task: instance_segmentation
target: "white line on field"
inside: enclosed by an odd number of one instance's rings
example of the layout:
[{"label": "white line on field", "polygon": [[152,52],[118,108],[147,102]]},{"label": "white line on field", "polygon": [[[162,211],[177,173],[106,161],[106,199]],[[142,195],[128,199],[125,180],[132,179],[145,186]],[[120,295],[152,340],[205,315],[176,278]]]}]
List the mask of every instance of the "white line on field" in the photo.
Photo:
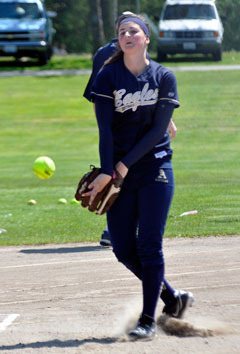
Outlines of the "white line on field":
[{"label": "white line on field", "polygon": [[2,322],[0,324],[0,332],[1,332],[5,331],[8,326],[12,324],[19,315],[20,314],[11,314],[7,315],[4,316],[6,316]]},{"label": "white line on field", "polygon": [[[17,268],[34,267],[42,266],[59,265],[67,264],[80,263],[100,262],[107,261],[111,261],[114,259],[112,258],[94,258],[96,259],[81,260],[77,260],[52,262],[42,263],[30,264],[18,265],[6,266],[0,267],[0,269],[13,269]],[[235,271],[240,269],[239,267],[236,268],[221,269],[211,270],[205,270],[190,272],[171,273],[167,275],[169,276],[184,275],[188,275],[206,273],[214,273],[230,271]]]},{"label": "white line on field", "polygon": [[230,252],[235,251],[239,249],[240,249],[240,247],[237,247],[237,246],[233,248],[217,249],[212,250],[211,248],[204,250],[195,250],[183,251],[178,249],[174,251],[173,252],[169,246],[169,248],[165,247],[164,252],[166,255],[171,256],[176,254],[177,255],[183,255],[183,256],[187,254],[193,254],[210,253],[210,254],[214,253],[225,252],[223,253],[230,251]]},{"label": "white line on field", "polygon": [[107,261],[111,261],[115,258],[106,258],[100,257],[102,258],[88,259],[77,260],[63,261],[50,262],[44,263],[26,264],[18,265],[4,266],[0,267],[0,269],[4,269],[19,268],[30,267],[45,266],[62,264],[79,263],[85,263],[98,262]]},{"label": "white line on field", "polygon": [[[230,272],[235,271],[240,269],[240,268],[232,268],[230,269],[204,270],[200,271],[190,272],[170,273],[168,273],[166,274],[166,278],[176,276],[194,275],[197,274],[213,273],[226,272]],[[128,280],[132,281],[134,278],[133,276],[131,277],[115,278],[111,279],[97,280],[84,282],[84,284],[88,284],[105,283],[111,282],[128,281]]]},{"label": "white line on field", "polygon": [[167,274],[167,278],[169,276],[176,276],[189,275],[205,273],[214,273],[225,272],[229,272],[233,271],[240,270],[240,268],[231,268],[227,269],[223,268],[222,269],[210,270],[206,270],[190,272],[171,273]]},{"label": "white line on field", "polygon": [[[33,303],[46,302],[50,302],[54,299],[55,303],[57,301],[66,301],[70,299],[75,299],[84,298],[89,299],[90,296],[96,295],[101,296],[106,293],[106,294],[110,293],[112,296],[113,292],[113,288],[107,289],[109,288],[100,288],[102,289],[90,290],[86,292],[78,293],[76,295],[72,295],[68,296],[69,295],[58,297],[42,298],[38,298],[15,301],[4,302],[0,302],[0,305],[11,305],[22,304]],[[123,289],[120,287],[118,287],[114,286],[114,291],[118,291],[118,295]],[[128,289],[126,293],[128,294],[132,292]]]},{"label": "white line on field", "polygon": [[[174,248],[180,246],[180,248],[185,247],[183,248],[188,247],[189,249],[190,245],[193,248],[188,251],[183,252],[184,254],[191,253],[212,253],[212,251],[217,252],[235,251],[235,250],[240,248],[238,244],[236,244],[236,246],[229,248],[221,248],[221,245],[222,244],[217,244],[215,248],[214,249],[210,248],[202,249],[196,249],[195,244],[199,243],[198,242],[193,240],[191,245],[188,244],[186,245],[180,243],[174,244]],[[4,248],[0,248],[0,254],[13,253],[18,253],[23,251],[26,249],[21,248],[17,248],[11,247],[7,248],[3,247]],[[166,241],[165,246],[165,251],[168,250],[172,250],[172,248],[174,240],[170,240],[173,242],[171,243]],[[73,250],[76,248],[81,247],[81,245],[77,244],[74,246],[69,246],[68,248]],[[49,250],[53,249],[53,252],[57,252],[57,249],[54,247],[45,247],[45,249]],[[175,248],[175,251],[174,251],[170,253],[177,254],[181,251],[180,250]],[[103,252],[110,252],[113,250],[110,248],[108,249],[102,249]],[[38,250],[38,248],[32,247],[32,248],[36,253]],[[211,243],[209,245],[207,244],[202,247],[207,247],[212,246]],[[44,251],[44,248],[41,248],[40,251]],[[239,240],[239,236],[238,235],[237,240]],[[96,252],[94,250],[90,253]],[[92,246],[90,245],[85,245],[88,246]],[[98,249],[97,253],[99,253]],[[220,247],[219,249],[216,248]]]},{"label": "white line on field", "polygon": [[[128,288],[124,289],[123,288],[114,286],[110,288],[104,288],[95,290],[91,290],[83,293],[78,293],[75,295],[68,295],[60,297],[40,299],[34,299],[24,300],[5,302],[1,302],[0,305],[17,305],[21,304],[34,303],[51,302],[54,300],[55,304],[58,301],[64,301],[81,299],[83,298],[88,300],[94,297],[116,297],[116,291],[118,295],[125,295],[129,296],[131,294],[136,294],[141,296],[140,290],[135,291]],[[232,287],[236,287],[237,290],[240,285],[239,283],[229,283],[231,284],[215,285],[211,286],[211,285],[191,287],[192,286],[186,286],[186,290],[203,290],[216,289]]]},{"label": "white line on field", "polygon": [[239,287],[240,285],[239,283],[233,284],[235,283],[229,283],[231,284],[215,285],[197,286],[187,287],[188,290],[194,290],[199,289],[197,290],[214,289],[223,288],[228,287],[226,288],[234,287],[236,287],[234,286]]},{"label": "white line on field", "polygon": [[[4,266],[0,266],[0,269],[9,269],[29,267],[47,266],[51,265],[80,263],[89,263],[111,261],[115,259],[113,254],[112,257],[105,257],[89,259],[74,260],[64,261],[57,261],[42,263],[37,263],[29,264],[31,263],[18,265]],[[197,254],[202,253],[210,253],[213,251],[209,250],[198,251],[200,250],[196,251],[188,251],[183,253],[183,255],[187,254],[188,253],[192,254],[197,253]],[[235,248],[227,249],[214,250],[214,253],[218,252],[235,251],[236,251],[236,246]],[[172,253],[166,256],[171,256],[174,254],[179,254],[179,250],[177,253],[177,251],[175,252],[170,252]]]},{"label": "white line on field", "polygon": [[[98,262],[113,261],[115,258],[113,254],[112,257],[105,257],[89,259],[74,260],[64,261],[58,261],[42,263],[37,263],[29,264],[31,263],[18,265],[4,266],[0,266],[0,269],[5,269],[30,267],[34,267],[43,266],[67,264],[80,263],[91,263]],[[183,257],[184,255],[189,253],[193,255],[194,253],[198,254],[203,253],[212,253],[212,250],[207,249],[209,250],[198,251],[200,250],[194,251],[196,252],[192,251],[182,252]],[[235,248],[227,249],[214,250],[214,253],[221,252],[222,252],[226,253],[226,251],[235,251],[239,248],[236,247]],[[180,251],[172,252],[169,253],[165,251],[166,257],[171,256],[175,254],[180,254]]]},{"label": "white line on field", "polygon": [[[133,276],[133,275],[129,277],[123,277],[101,280],[87,281],[83,282],[69,283],[59,284],[57,285],[43,286],[39,284],[34,285],[34,284],[29,288],[23,287],[25,288],[9,288],[4,291],[0,292],[1,295],[6,295],[10,293],[15,293],[23,292],[21,293],[32,292],[34,295],[37,291],[39,295],[44,295],[47,291],[57,289],[64,288],[77,287],[81,288],[83,285],[100,284],[112,283],[127,282],[131,282],[131,284],[135,284],[133,282],[138,280]],[[173,276],[185,275],[187,273],[170,273],[166,275],[166,277]],[[240,285],[234,283],[228,284],[230,283],[226,283],[225,282],[224,287],[231,286],[235,286]],[[25,302],[33,301],[31,300],[22,300]],[[218,281],[216,285],[210,285],[213,286],[219,286]],[[43,290],[42,294],[39,290]],[[6,303],[0,303],[1,305]],[[205,273],[204,270],[203,273]]]},{"label": "white line on field", "polygon": [[137,279],[133,277],[135,276],[131,276],[131,277],[118,278],[103,280],[92,281],[84,282],[84,284],[89,284],[102,283],[115,282],[122,281],[126,281],[130,280],[131,281],[135,279]]}]

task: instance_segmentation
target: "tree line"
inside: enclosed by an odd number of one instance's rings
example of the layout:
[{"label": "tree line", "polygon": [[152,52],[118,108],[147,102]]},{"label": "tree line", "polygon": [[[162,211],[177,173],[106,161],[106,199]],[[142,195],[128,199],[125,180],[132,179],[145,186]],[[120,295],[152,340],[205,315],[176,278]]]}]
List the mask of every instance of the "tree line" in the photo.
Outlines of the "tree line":
[{"label": "tree line", "polygon": [[[48,10],[56,11],[56,17],[52,20],[56,30],[55,39],[55,46],[66,49],[67,53],[94,53],[97,48],[111,39],[115,34],[114,23],[117,16],[126,10],[138,13],[146,13],[153,22],[157,25],[156,16],[159,16],[165,0],[109,0],[44,0]],[[224,27],[224,32],[223,49],[227,51],[232,50],[240,51],[240,35],[239,26],[240,0],[216,0],[216,4]]]}]

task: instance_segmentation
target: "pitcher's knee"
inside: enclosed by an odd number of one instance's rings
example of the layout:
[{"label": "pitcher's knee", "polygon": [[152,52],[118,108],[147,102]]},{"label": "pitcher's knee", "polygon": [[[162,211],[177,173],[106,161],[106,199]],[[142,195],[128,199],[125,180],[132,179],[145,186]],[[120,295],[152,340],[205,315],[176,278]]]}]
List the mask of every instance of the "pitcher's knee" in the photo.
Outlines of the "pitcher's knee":
[{"label": "pitcher's knee", "polygon": [[113,251],[118,261],[124,265],[128,268],[132,268],[136,261],[136,256],[133,254],[125,251],[115,250],[113,248]]},{"label": "pitcher's knee", "polygon": [[164,256],[162,250],[156,249],[140,249],[139,252],[139,257],[142,265],[164,265]]},{"label": "pitcher's knee", "polygon": [[130,253],[126,252],[125,251],[113,248],[113,251],[118,261],[124,264],[124,263],[128,261],[131,256],[130,257]]}]

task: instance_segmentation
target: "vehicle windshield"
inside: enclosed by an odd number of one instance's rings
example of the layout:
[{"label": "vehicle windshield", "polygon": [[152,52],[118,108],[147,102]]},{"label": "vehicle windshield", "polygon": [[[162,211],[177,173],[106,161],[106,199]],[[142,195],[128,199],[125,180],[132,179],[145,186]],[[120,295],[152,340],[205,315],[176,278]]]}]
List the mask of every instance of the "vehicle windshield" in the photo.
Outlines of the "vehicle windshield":
[{"label": "vehicle windshield", "polygon": [[15,2],[3,2],[5,3],[0,3],[0,18],[5,19],[37,19],[42,17],[42,15],[41,11],[38,6],[37,3]]},{"label": "vehicle windshield", "polygon": [[214,9],[211,5],[203,4],[177,4],[175,5],[168,5],[165,10],[165,12],[163,18],[165,20],[171,20],[190,19],[202,19],[207,20],[216,19],[216,15]]}]

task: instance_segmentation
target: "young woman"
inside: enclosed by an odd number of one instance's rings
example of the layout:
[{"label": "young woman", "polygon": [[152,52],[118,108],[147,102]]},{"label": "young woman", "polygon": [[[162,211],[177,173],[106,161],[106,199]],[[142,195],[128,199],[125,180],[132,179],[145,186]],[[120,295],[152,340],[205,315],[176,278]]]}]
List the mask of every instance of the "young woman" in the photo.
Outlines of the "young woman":
[{"label": "young woman", "polygon": [[95,104],[97,120],[99,129],[99,149],[102,173],[92,182],[90,194],[90,204],[97,193],[107,184],[116,169],[125,179],[119,197],[113,205],[107,215],[107,221],[112,240],[113,250],[117,258],[121,262],[141,280],[143,295],[143,309],[136,327],[130,331],[129,336],[135,339],[151,338],[156,333],[155,316],[156,306],[160,295],[165,304],[163,311],[169,315],[180,318],[188,306],[192,304],[193,298],[191,293],[183,291],[175,291],[164,278],[164,260],[162,248],[162,240],[167,217],[174,191],[174,181],[171,161],[172,153],[170,146],[170,140],[167,128],[175,108],[179,106],[175,76],[167,69],[147,57],[147,48],[150,41],[149,27],[141,16],[133,16],[119,22],[118,29],[119,50],[100,71],[93,86],[92,97]]}]

